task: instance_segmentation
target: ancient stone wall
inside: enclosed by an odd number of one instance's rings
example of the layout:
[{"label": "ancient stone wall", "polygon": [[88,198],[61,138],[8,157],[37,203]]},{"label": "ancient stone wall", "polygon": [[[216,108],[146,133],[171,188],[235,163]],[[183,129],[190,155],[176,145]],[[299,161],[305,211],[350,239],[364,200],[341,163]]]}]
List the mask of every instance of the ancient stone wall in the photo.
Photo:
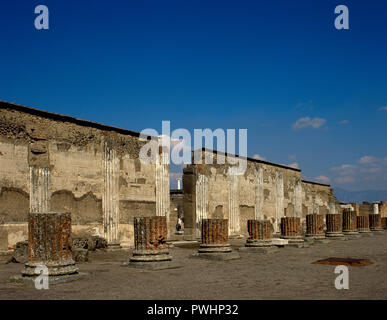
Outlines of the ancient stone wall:
[{"label": "ancient stone wall", "polygon": [[185,222],[185,236],[196,238],[200,237],[201,223],[202,219],[229,219],[229,228],[230,236],[237,235],[248,236],[247,221],[253,219],[265,219],[270,220],[274,228],[274,232],[279,233],[281,218],[285,216],[298,217],[304,222],[306,215],[312,213],[324,214],[329,212],[338,210],[339,205],[330,186],[301,180],[301,173],[299,169],[284,166],[248,158],[246,171],[242,175],[232,176],[227,173],[231,164],[219,164],[218,156],[223,154],[202,149],[202,158],[206,157],[209,152],[213,153],[213,164],[194,164],[184,169],[183,179]]},{"label": "ancient stone wall", "polygon": [[[156,194],[163,194],[161,187],[169,177],[169,170],[162,170],[161,177],[156,176],[156,164],[143,164],[139,159],[139,151],[144,142],[139,140],[138,133],[134,132],[24,107],[17,105],[0,102],[0,235],[0,250],[4,250],[27,238],[27,217],[29,211],[40,212],[49,210],[72,212],[73,231],[87,229],[106,237],[109,243],[119,243],[124,246],[133,245],[133,217],[138,216],[152,216],[156,214]],[[169,215],[169,189],[168,198],[164,214]]]}]

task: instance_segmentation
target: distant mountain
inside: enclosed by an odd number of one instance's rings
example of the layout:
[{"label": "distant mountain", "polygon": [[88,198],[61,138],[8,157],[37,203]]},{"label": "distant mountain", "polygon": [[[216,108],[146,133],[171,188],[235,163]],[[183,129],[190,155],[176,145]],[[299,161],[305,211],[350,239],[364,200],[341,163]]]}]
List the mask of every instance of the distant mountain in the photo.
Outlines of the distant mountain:
[{"label": "distant mountain", "polygon": [[338,187],[334,188],[334,193],[337,199],[341,202],[360,202],[360,203],[364,201],[371,202],[387,201],[387,190],[371,190],[353,191],[349,191],[342,189]]}]

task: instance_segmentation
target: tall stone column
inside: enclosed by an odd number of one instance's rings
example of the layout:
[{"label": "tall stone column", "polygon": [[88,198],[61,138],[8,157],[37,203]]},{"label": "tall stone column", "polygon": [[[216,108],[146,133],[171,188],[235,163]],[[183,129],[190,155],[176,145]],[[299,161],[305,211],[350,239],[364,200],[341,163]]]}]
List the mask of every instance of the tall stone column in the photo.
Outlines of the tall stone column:
[{"label": "tall stone column", "polygon": [[114,148],[112,141],[105,141],[103,145],[103,177],[104,181],[102,198],[103,216],[103,225],[104,235],[110,248],[120,248],[119,229],[119,160],[115,149]]},{"label": "tall stone column", "polygon": [[276,174],[276,222],[274,225],[274,230],[276,233],[280,231],[280,227],[279,227],[281,220],[281,219],[284,215],[284,203],[283,205],[284,197],[284,190],[283,179],[283,175],[281,171],[277,171]]},{"label": "tall stone column", "polygon": [[294,203],[295,217],[297,217],[301,218],[302,216],[302,188],[301,179],[296,179],[294,189]]},{"label": "tall stone column", "polygon": [[263,175],[263,171],[262,167],[258,167],[257,170],[256,182],[255,187],[255,219],[258,220],[263,220],[264,218],[264,196]]},{"label": "tall stone column", "polygon": [[197,238],[201,238],[202,223],[203,219],[208,219],[208,177],[204,174],[197,172],[196,185],[196,226]]},{"label": "tall stone column", "polygon": [[230,174],[229,177],[230,181],[229,202],[229,232],[231,236],[240,235],[239,212],[239,204],[238,181],[238,175],[232,174]]},{"label": "tall stone column", "polygon": [[[156,163],[156,216],[165,216],[166,218],[167,225],[169,225],[170,211],[170,189],[169,166],[169,154],[168,149],[164,147],[165,148],[159,147],[159,155],[158,160]],[[170,232],[169,227],[167,232]]]},{"label": "tall stone column", "polygon": [[50,212],[50,200],[51,196],[50,189],[50,168],[46,167],[39,167],[31,166],[30,169],[30,212],[34,213],[43,212]]}]

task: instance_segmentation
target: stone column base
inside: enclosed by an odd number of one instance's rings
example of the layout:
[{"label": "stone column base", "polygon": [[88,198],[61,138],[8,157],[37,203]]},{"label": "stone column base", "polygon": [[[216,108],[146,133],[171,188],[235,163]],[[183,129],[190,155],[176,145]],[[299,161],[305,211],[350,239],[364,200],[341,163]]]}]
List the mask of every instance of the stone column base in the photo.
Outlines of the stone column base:
[{"label": "stone column base", "polygon": [[265,240],[261,240],[247,239],[245,246],[246,247],[269,247],[273,246],[272,241],[269,239]]},{"label": "stone column base", "polygon": [[369,229],[373,232],[379,232],[384,231],[384,229],[380,227],[375,227],[377,228],[371,228]]},{"label": "stone column base", "polygon": [[326,232],[326,237],[330,239],[331,240],[342,240],[344,241],[348,239],[343,235],[343,233],[341,232]]},{"label": "stone column base", "polygon": [[361,238],[361,236],[358,231],[348,230],[343,230],[343,235],[349,239],[352,239]]},{"label": "stone column base", "polygon": [[21,272],[23,277],[36,277],[37,275],[35,272],[36,267],[41,266],[46,266],[48,269],[48,276],[61,276],[70,275],[78,273],[78,269],[75,265],[74,259],[67,259],[69,260],[56,261],[52,261],[30,262],[26,262],[25,267]]},{"label": "stone column base", "polygon": [[232,250],[229,244],[228,243],[226,244],[201,244],[199,249],[197,253],[195,253],[190,257],[197,258],[202,258],[212,260],[224,261],[228,260],[239,259],[240,257],[238,253],[232,251]]},{"label": "stone column base", "polygon": [[163,249],[165,250],[159,250],[155,251],[149,250],[134,250],[133,252],[133,256],[128,260],[131,262],[135,262],[133,263],[140,262],[152,262],[171,261],[173,257],[169,254],[169,250],[167,249]]},{"label": "stone column base", "polygon": [[201,244],[199,249],[198,252],[201,253],[227,253],[232,252],[232,250],[229,243],[226,244],[211,244],[204,245],[206,244]]}]

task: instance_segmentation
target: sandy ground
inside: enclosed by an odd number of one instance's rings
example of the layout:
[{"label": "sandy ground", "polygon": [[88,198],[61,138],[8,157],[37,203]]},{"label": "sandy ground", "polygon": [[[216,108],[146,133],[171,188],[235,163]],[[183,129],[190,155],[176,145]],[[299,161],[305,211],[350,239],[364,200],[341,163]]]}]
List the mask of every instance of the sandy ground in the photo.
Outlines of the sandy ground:
[{"label": "sandy ground", "polygon": [[[129,268],[122,265],[130,255],[131,250],[120,250],[113,252],[96,251],[90,253],[90,263],[79,264],[80,271],[88,273],[88,277],[72,282],[53,285],[47,290],[40,290],[21,284],[9,283],[9,277],[19,274],[24,265],[19,264],[5,264],[6,256],[0,256],[0,299],[174,299],[191,299],[195,300],[210,299],[375,299],[387,299],[387,231],[381,234],[348,241],[332,241],[328,244],[315,244],[308,248],[282,248],[277,253],[263,254],[240,252],[241,259],[230,261],[212,261],[188,258],[197,249],[175,247],[171,249],[174,259],[182,263],[182,268],[166,270],[152,271]],[[334,280],[338,275],[334,273],[335,266],[314,264],[311,262],[330,257],[353,258],[369,258],[374,264],[361,267],[349,267],[349,290],[337,290],[334,285]],[[234,240],[230,243],[236,248],[244,245],[244,240]]]}]

